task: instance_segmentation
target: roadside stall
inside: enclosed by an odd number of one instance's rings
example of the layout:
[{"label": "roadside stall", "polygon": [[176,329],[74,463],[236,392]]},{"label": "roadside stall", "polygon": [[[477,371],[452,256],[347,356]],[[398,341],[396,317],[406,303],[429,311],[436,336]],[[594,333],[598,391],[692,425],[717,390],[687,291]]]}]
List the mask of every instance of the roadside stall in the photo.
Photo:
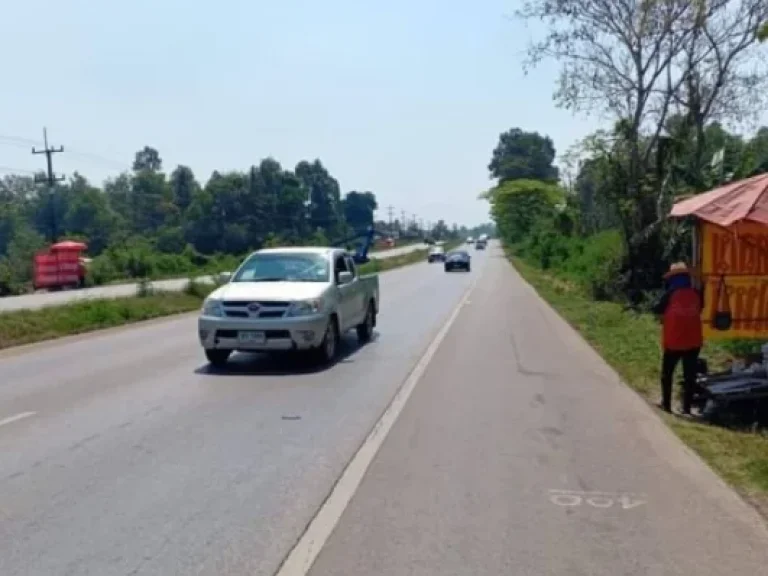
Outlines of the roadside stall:
[{"label": "roadside stall", "polygon": [[42,289],[55,290],[70,287],[83,287],[85,282],[87,259],[82,256],[87,247],[85,243],[70,241],[63,241],[52,245],[45,251],[37,253],[34,258],[34,267],[33,286],[35,290]]},{"label": "roadside stall", "polygon": [[[692,259],[704,291],[704,310],[702,314],[702,324],[705,341],[746,339],[768,341],[768,174],[763,174],[724,186],[676,203],[669,216],[673,218],[692,218],[694,225]],[[727,373],[701,375],[697,396],[705,417],[719,418],[725,411],[764,422],[768,413],[768,344],[762,346],[762,357],[748,358],[734,364]]]}]

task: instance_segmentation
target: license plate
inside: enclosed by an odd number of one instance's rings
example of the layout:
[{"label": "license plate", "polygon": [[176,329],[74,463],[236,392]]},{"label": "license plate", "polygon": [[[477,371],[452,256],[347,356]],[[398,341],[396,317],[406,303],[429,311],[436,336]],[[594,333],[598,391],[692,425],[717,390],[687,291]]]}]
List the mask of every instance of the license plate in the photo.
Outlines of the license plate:
[{"label": "license plate", "polygon": [[240,344],[251,345],[260,345],[265,343],[266,341],[265,333],[262,331],[240,331],[238,334],[238,340]]}]

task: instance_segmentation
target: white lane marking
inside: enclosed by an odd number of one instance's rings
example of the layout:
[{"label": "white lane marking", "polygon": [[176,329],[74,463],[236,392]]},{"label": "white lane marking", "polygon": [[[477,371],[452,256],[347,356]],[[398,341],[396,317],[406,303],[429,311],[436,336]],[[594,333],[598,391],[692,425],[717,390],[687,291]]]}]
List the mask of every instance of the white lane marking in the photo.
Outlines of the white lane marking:
[{"label": "white lane marking", "polygon": [[623,510],[629,510],[637,507],[646,504],[646,500],[639,499],[637,494],[594,491],[554,490],[549,490],[551,503],[559,506],[568,507],[573,507],[580,506],[585,503],[594,508],[611,508],[615,504],[619,504]]},{"label": "white lane marking", "polygon": [[406,404],[419,381],[468,300],[479,280],[479,275],[473,282],[408,377],[399,389],[385,411],[345,469],[316,515],[311,521],[296,545],[289,553],[274,576],[306,576],[357,490],[368,468]]},{"label": "white lane marking", "polygon": [[2,426],[36,415],[36,412],[23,412],[7,418],[0,420],[0,426]]}]

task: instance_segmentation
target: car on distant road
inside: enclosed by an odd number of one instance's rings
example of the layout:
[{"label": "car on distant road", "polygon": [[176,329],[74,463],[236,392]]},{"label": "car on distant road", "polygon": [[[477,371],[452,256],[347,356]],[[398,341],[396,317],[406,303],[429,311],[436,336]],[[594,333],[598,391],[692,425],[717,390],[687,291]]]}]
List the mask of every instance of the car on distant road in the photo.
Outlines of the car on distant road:
[{"label": "car on distant road", "polygon": [[445,272],[450,272],[456,270],[464,270],[467,272],[471,272],[471,257],[465,250],[456,250],[448,253],[445,260],[444,267]]},{"label": "car on distant road", "polygon": [[466,239],[466,244],[470,245],[474,243],[474,240],[472,236],[471,236]]},{"label": "car on distant road", "polygon": [[443,246],[436,245],[430,249],[427,259],[428,263],[439,262],[445,262],[445,252]]},{"label": "car on distant road", "polygon": [[206,297],[198,322],[199,339],[208,360],[215,367],[223,367],[234,351],[247,352],[302,351],[312,354],[320,362],[328,364],[335,360],[341,335],[354,328],[361,343],[370,340],[379,310],[379,280],[377,275],[359,275],[351,255],[343,249],[310,247],[267,248],[251,253],[233,274],[223,273],[221,280],[227,282]]},{"label": "car on distant road", "polygon": [[475,249],[478,250],[485,250],[486,246],[486,241],[482,239],[478,239],[475,243]]}]

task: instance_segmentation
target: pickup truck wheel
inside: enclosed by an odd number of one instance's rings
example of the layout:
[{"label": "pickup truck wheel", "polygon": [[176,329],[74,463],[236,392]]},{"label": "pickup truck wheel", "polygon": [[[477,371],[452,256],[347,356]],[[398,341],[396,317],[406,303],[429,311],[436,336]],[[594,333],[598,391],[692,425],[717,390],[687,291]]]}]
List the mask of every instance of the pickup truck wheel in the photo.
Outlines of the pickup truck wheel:
[{"label": "pickup truck wheel", "polygon": [[372,304],[369,303],[363,323],[357,326],[357,333],[359,341],[363,343],[370,341],[373,334],[373,329],[375,322],[375,312]]},{"label": "pickup truck wheel", "polygon": [[326,363],[332,363],[337,354],[339,337],[337,323],[332,317],[329,321],[324,338],[319,348],[316,350],[319,362]]},{"label": "pickup truck wheel", "polygon": [[231,350],[213,349],[205,350],[205,354],[210,364],[216,368],[220,368],[225,366],[232,352]]}]

